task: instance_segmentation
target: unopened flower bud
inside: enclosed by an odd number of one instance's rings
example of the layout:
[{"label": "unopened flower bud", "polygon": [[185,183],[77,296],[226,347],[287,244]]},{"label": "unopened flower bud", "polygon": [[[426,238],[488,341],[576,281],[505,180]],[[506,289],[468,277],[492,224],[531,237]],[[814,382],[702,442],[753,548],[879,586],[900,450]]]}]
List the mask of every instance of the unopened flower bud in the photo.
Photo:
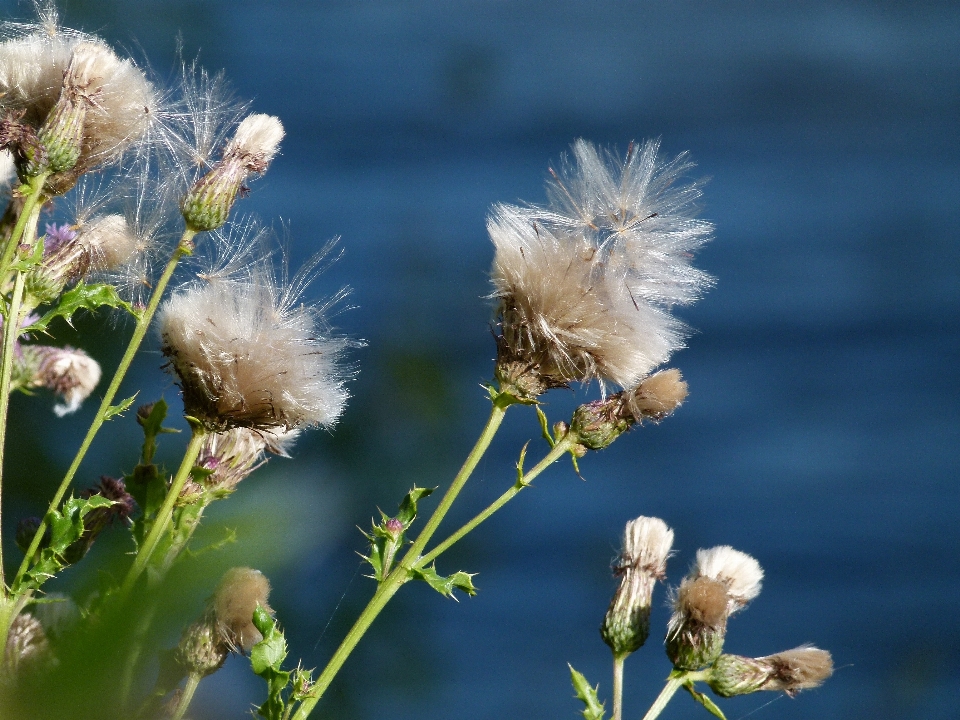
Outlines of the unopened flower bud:
[{"label": "unopened flower bud", "polygon": [[398,539],[404,530],[404,525],[398,518],[390,518],[384,523],[384,528],[393,539]]},{"label": "unopened flower bud", "polygon": [[267,601],[270,591],[270,583],[261,572],[250,568],[238,567],[230,570],[225,574],[213,597],[211,606],[215,614],[221,636],[233,648],[239,648],[247,653],[263,636],[253,623],[254,610],[259,606],[267,612],[273,613]]},{"label": "unopened flower bud", "polygon": [[678,588],[674,603],[674,613],[670,619],[665,643],[667,655],[677,669],[697,670],[713,663],[722,652],[728,617],[742,608],[760,592],[763,571],[755,559],[728,546],[720,546],[706,550],[698,550],[696,565]]},{"label": "unopened flower bud", "polygon": [[183,633],[175,655],[177,663],[186,674],[202,678],[218,670],[224,663],[229,653],[229,647],[221,638],[215,618],[209,611],[204,617],[188,626]]},{"label": "unopened flower bud", "polygon": [[233,138],[227,146],[220,161],[190,189],[181,204],[182,213],[189,228],[196,232],[214,230],[226,222],[233,204],[246,178],[252,173],[263,174],[277,151],[285,132],[278,118],[263,114],[253,114],[246,117],[239,125]]},{"label": "unopened flower bud", "polygon": [[707,681],[712,690],[719,696],[728,697],[762,691],[781,691],[792,697],[802,690],[817,687],[833,674],[833,665],[830,653],[811,646],[803,646],[777,654],[760,658],[750,658],[733,655],[720,655],[711,668]]},{"label": "unopened flower bud", "polygon": [[101,370],[98,363],[81,350],[68,347],[29,346],[28,350],[40,359],[37,372],[30,384],[31,387],[44,387],[63,397],[64,403],[54,406],[54,412],[59,417],[75,412],[96,387],[101,377]]},{"label": "unopened flower bud", "polygon": [[596,450],[602,449],[608,446],[630,427],[630,423],[624,415],[621,395],[617,394],[606,399],[586,403],[577,408],[573,416],[571,424],[572,431],[576,434],[580,444],[589,449]]},{"label": "unopened flower bud", "polygon": [[653,590],[657,580],[663,579],[674,536],[673,532],[660,518],[640,517],[626,524],[621,553],[614,566],[614,571],[621,581],[608,609],[600,629],[601,635],[616,656],[623,656],[633,652],[643,645],[649,635],[649,621]]}]

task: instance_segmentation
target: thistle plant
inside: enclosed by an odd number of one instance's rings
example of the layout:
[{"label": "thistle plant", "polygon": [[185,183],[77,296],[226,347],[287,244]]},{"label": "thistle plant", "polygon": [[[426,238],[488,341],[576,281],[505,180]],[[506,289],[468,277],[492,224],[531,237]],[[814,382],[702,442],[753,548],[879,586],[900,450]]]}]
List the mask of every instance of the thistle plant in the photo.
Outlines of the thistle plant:
[{"label": "thistle plant", "polygon": [[[494,205],[486,225],[495,251],[491,273],[496,355],[489,386],[490,414],[468,456],[433,505],[433,489],[415,487],[365,534],[372,596],[325,665],[315,674],[286,662],[287,643],[269,600],[270,582],[254,568],[235,567],[213,585],[201,613],[183,607],[179,641],[153,661],[160,606],[183,600],[164,596],[165,580],[195,556],[195,533],[209,505],[245,491],[242,484],[274,455],[289,456],[298,437],[316,427],[332,431],[347,408],[356,339],[340,333],[330,321],[348,291],[339,289],[318,303],[306,294],[335,247],[330,244],[290,278],[277,271],[267,226],[236,211],[249,181],[267,171],[285,136],[281,120],[234,99],[221,76],[185,64],[178,87],[165,89],[141,67],[94,36],[60,27],[54,7],[42,6],[38,23],[9,26],[0,45],[0,156],[15,176],[0,228],[0,285],[3,337],[0,359],[0,488],[11,392],[57,394],[56,417],[75,412],[110,377],[92,421],[46,510],[18,525],[19,569],[7,576],[0,556],[0,711],[6,716],[101,716],[106,706],[118,717],[183,719],[202,680],[220,669],[231,652],[249,657],[252,672],[266,680],[266,696],[256,713],[270,720],[306,719],[379,614],[408,581],[422,581],[445,597],[476,594],[472,571],[441,572],[437,560],[567,455],[574,465],[636,427],[665,420],[685,402],[689,390],[678,369],[664,367],[690,334],[672,310],[697,299],[713,280],[692,265],[692,253],[711,237],[712,225],[696,216],[702,183],[685,178],[692,165],[685,155],[665,160],[656,141],[631,143],[623,155],[579,139],[548,181],[546,205]],[[758,595],[763,574],[756,560],[726,546],[698,552],[695,566],[674,592],[664,647],[675,669],[646,717],[655,718],[680,686],[721,718],[723,713],[694,684],[702,681],[722,698],[767,689],[793,694],[821,683],[831,672],[830,654],[807,645],[758,659],[724,653],[728,620]],[[662,519],[642,517],[628,523],[614,571],[620,582],[600,629],[613,654],[613,716],[620,720],[626,659],[648,640],[655,586],[665,580],[674,534]],[[438,536],[444,521],[513,406],[520,406],[546,442],[539,451],[524,445],[504,493],[465,523]],[[167,369],[179,389],[189,430],[178,467],[170,473],[156,460],[169,408],[164,398],[117,397],[132,361],[151,331],[160,344]],[[92,544],[112,527],[127,543],[102,573],[97,592],[61,602],[78,604],[73,623],[56,628],[42,619],[49,585],[68,573],[81,573]],[[104,367],[84,349],[57,342],[57,334],[80,313],[130,316],[134,328],[117,367]],[[145,439],[128,472],[107,468],[93,489],[75,485],[77,470],[107,423],[138,423]],[[83,672],[90,637],[108,634],[114,672],[91,708],[89,695],[59,701],[37,688],[60,686],[70,672]],[[567,417],[551,423],[540,403],[545,393],[577,383],[596,394]],[[572,670],[588,718],[603,717],[596,690]],[[198,250],[216,260],[206,270],[184,278],[180,262]]]}]

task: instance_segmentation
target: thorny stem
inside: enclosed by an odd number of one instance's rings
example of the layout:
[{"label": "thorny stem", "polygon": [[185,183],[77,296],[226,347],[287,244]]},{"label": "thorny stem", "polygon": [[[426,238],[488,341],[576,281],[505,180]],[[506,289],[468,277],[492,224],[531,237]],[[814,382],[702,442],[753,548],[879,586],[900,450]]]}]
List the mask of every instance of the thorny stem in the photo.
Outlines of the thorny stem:
[{"label": "thorny stem", "polygon": [[502,393],[494,399],[490,415],[481,434],[452,483],[417,539],[402,560],[378,587],[375,593],[325,667],[312,688],[310,697],[304,699],[294,715],[292,720],[303,720],[308,716],[367,630],[392,597],[408,579],[420,553],[433,534],[489,446],[499,427],[507,409],[514,401],[511,396]]},{"label": "thorny stem", "polygon": [[[0,364],[0,490],[2,490],[2,471],[4,459],[4,453],[13,364],[14,345],[19,334],[21,304],[24,292],[25,276],[23,272],[18,272],[7,316],[3,326],[2,366]],[[3,572],[2,543],[0,543],[0,594],[4,600],[8,596]]]},{"label": "thorny stem", "polygon": [[[6,435],[14,356],[14,347],[19,334],[25,283],[25,276],[22,271],[18,271],[3,326],[2,356],[0,356],[0,492],[2,492],[2,481]],[[46,175],[42,174],[35,184],[31,186],[23,207],[0,262],[0,282],[5,284],[7,271],[14,256],[14,252],[24,237],[30,220],[35,223],[28,236],[32,243],[36,237],[36,222],[39,216],[34,210],[39,210],[38,202],[41,196]],[[7,599],[7,590],[3,569],[2,543],[0,543],[0,599]]]},{"label": "thorny stem", "polygon": [[486,508],[443,541],[431,551],[425,555],[416,563],[416,567],[422,567],[427,565],[495,513],[527,486],[534,479],[553,463],[560,458],[576,444],[576,437],[571,433],[567,433],[539,463],[521,476],[514,485]]},{"label": "thorny stem", "polygon": [[625,653],[618,653],[613,655],[613,680],[612,687],[613,699],[612,720],[621,720],[622,716],[623,673],[624,669],[624,664],[627,654]]},{"label": "thorny stem", "polygon": [[411,577],[413,570],[422,568],[488,517],[572,447],[575,440],[569,436],[557,444],[545,458],[521,478],[515,486],[480,514],[453,534],[432,552],[422,557],[418,556],[437,527],[479,460],[486,450],[502,419],[506,409],[513,401],[498,404],[498,397],[482,434],[439,505],[418,538],[399,564],[381,584],[316,681],[308,698],[304,699],[294,715],[292,720],[305,720],[318,702],[344,663],[377,616],[403,584]]},{"label": "thorny stem", "polygon": [[147,566],[161,538],[169,526],[175,505],[195,463],[206,437],[206,431],[196,425],[180,466],[172,481],[163,503],[143,544],[138,551],[133,563],[122,584],[120,594],[122,598],[127,596]]},{"label": "thorny stem", "polygon": [[[78,451],[48,507],[47,514],[57,509],[98,431],[105,421],[118,390],[146,334],[164,291],[180,259],[192,252],[192,240],[196,232],[188,229],[184,232],[176,249],[173,253],[155,287],[147,306],[138,317],[133,335],[112,379],[99,408]],[[13,593],[19,592],[19,586],[42,539],[47,527],[45,518],[38,528],[13,583]]]},{"label": "thorny stem", "polygon": [[186,712],[192,700],[194,694],[202,678],[198,675],[194,674],[190,674],[187,679],[184,689],[179,699],[175,712],[172,717],[172,720],[181,720]]}]

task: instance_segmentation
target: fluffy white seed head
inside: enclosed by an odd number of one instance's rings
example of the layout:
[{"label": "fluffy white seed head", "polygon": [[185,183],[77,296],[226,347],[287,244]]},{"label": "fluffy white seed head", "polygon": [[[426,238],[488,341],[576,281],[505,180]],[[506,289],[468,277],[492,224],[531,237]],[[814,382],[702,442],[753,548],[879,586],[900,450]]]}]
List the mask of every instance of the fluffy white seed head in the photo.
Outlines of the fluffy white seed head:
[{"label": "fluffy white seed head", "polygon": [[59,417],[75,412],[96,387],[101,378],[101,369],[98,363],[81,350],[65,347],[30,346],[29,350],[40,357],[38,369],[31,383],[32,387],[44,387],[61,396],[64,402],[54,406],[54,413]]},{"label": "fluffy white seed head", "polygon": [[296,293],[285,292],[263,275],[255,275],[247,280],[203,282],[173,295],[159,311],[159,324],[164,350],[181,382],[186,412],[202,421],[209,429],[222,430],[237,427],[271,430],[334,424],[343,409],[348,396],[345,385],[348,375],[340,365],[348,340],[331,337],[320,309],[296,304]]},{"label": "fluffy white seed head", "polygon": [[659,518],[641,516],[627,523],[624,533],[622,554],[619,565],[633,567],[661,580],[664,576],[674,537],[674,532]]},{"label": "fluffy white seed head", "polygon": [[699,577],[707,577],[724,585],[728,595],[729,614],[743,607],[756,597],[761,590],[764,573],[757,560],[745,553],[736,550],[729,546],[718,546],[713,548],[698,550],[693,574]]},{"label": "fluffy white seed head", "polygon": [[625,160],[601,152],[580,139],[574,144],[575,163],[565,163],[547,188],[552,203],[547,207],[494,206],[487,225],[496,250],[492,275],[506,345],[514,360],[525,359],[552,384],[597,378],[631,389],[682,345],[687,328],[669,313],[673,305],[692,302],[711,281],[708,275],[690,266],[690,252],[709,239],[712,224],[692,218],[699,185],[678,183],[680,175],[692,166],[682,156],[666,164],[657,158],[659,142],[649,140],[638,152],[631,147]]},{"label": "fluffy white seed head", "polygon": [[285,134],[281,121],[277,117],[264,114],[250,114],[240,122],[232,139],[225,150],[225,154],[241,154],[262,158],[264,163],[269,163],[274,157]]},{"label": "fluffy white seed head", "polygon": [[92,258],[92,264],[97,270],[113,271],[127,263],[138,249],[139,242],[136,234],[128,224],[125,217],[119,214],[111,214],[95,218],[80,228],[77,240],[88,248]]},{"label": "fluffy white seed head", "polygon": [[156,114],[158,100],[155,90],[140,68],[130,60],[119,58],[110,47],[97,38],[55,28],[10,39],[0,44],[0,110],[24,113],[21,121],[35,128],[40,127],[60,97],[65,82],[83,95],[86,105],[81,152],[76,168],[61,178],[51,178],[51,188],[59,193],[70,187],[78,174],[98,165],[116,160],[131,143],[143,136]]}]

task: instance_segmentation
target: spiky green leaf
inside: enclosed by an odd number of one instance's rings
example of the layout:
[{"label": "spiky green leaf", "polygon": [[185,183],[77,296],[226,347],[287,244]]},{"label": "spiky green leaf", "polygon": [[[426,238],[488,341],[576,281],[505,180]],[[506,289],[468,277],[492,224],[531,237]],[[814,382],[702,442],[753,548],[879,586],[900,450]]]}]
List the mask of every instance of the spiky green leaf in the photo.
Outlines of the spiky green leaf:
[{"label": "spiky green leaf", "polygon": [[460,571],[449,576],[445,577],[438,574],[433,564],[429,567],[413,570],[413,578],[424,581],[442,595],[456,599],[452,593],[456,588],[471,596],[476,595],[476,589],[472,582],[473,575]]},{"label": "spiky green leaf", "polygon": [[709,712],[721,720],[726,720],[724,713],[720,709],[707,695],[696,690],[693,683],[689,682],[683,686],[697,702],[701,705]]},{"label": "spiky green leaf", "polygon": [[583,674],[577,671],[568,663],[571,675],[571,679],[576,695],[584,704],[585,708],[582,712],[583,717],[587,720],[603,720],[605,712],[604,708],[604,704],[599,701],[598,696],[599,684],[595,687],[591,686]]},{"label": "spiky green leaf", "polygon": [[92,312],[102,307],[121,308],[135,315],[135,311],[130,304],[120,298],[115,287],[111,285],[98,283],[92,284],[87,284],[82,281],[62,295],[57,306],[48,311],[36,322],[24,329],[24,332],[43,332],[54,318],[60,317],[72,325],[73,315],[80,310],[86,310]]},{"label": "spiky green leaf", "polygon": [[268,683],[268,700],[258,708],[258,714],[268,720],[283,720],[286,708],[283,692],[291,681],[291,672],[282,670],[282,663],[287,654],[287,645],[283,634],[277,627],[275,622],[265,610],[258,605],[254,613],[253,622],[264,638],[251,649],[250,658],[253,671]]}]

